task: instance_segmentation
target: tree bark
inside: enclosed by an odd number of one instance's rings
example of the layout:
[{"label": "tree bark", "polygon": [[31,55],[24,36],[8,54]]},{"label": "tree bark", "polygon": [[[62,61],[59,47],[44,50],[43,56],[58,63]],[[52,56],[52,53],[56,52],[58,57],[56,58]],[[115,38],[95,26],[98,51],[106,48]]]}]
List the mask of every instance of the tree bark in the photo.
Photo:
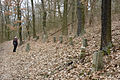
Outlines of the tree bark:
[{"label": "tree bark", "polygon": [[1,34],[2,38],[1,36],[2,39],[2,43],[3,42],[3,38],[4,30],[3,32],[4,23],[3,16],[2,7],[1,0],[0,1],[0,9],[1,11],[0,12],[1,16],[0,14],[1,18],[1,21],[2,19],[1,24],[2,30]]},{"label": "tree bark", "polygon": [[63,16],[63,20],[62,33],[64,35],[68,35],[68,31],[67,20],[67,16],[68,12],[67,14],[68,6],[68,0],[64,0],[64,9]]},{"label": "tree bark", "polygon": [[95,4],[97,0],[90,0],[90,8],[91,6],[90,12],[89,25],[90,28],[92,24],[94,17],[93,19],[94,14],[93,16],[94,12],[94,10]]},{"label": "tree bark", "polygon": [[29,6],[28,2],[29,4],[28,0],[27,1],[27,22],[26,20],[27,24],[26,27],[29,39],[30,41],[30,32],[29,28],[30,24],[29,15]]},{"label": "tree bark", "polygon": [[46,22],[47,12],[45,10],[44,4],[44,0],[41,0],[42,4],[43,14],[43,31],[44,35],[47,35],[47,33],[45,29],[46,27]]},{"label": "tree bark", "polygon": [[75,16],[75,0],[73,0],[72,9],[72,19],[71,30],[71,34],[73,32],[74,22],[75,18],[74,20]]},{"label": "tree bark", "polygon": [[23,44],[22,37],[22,32],[21,19],[21,13],[20,6],[20,2],[21,1],[17,0],[17,12],[18,18],[17,16],[19,23],[18,21],[19,31],[20,44],[21,46]]},{"label": "tree bark", "polygon": [[33,0],[31,0],[32,10],[32,15],[33,27],[33,38],[37,37],[36,36],[35,23],[35,12],[34,7]]},{"label": "tree bark", "polygon": [[57,0],[58,12],[61,19],[62,19],[62,15],[60,9],[60,7],[59,0]]},{"label": "tree bark", "polygon": [[85,31],[84,30],[85,19],[84,8],[84,4],[79,0],[77,0],[77,12],[78,22],[77,35],[78,36],[82,35],[81,36],[83,35]]},{"label": "tree bark", "polygon": [[56,0],[54,0],[54,25],[56,28]]},{"label": "tree bark", "polygon": [[102,22],[102,26],[101,39],[101,50],[103,50],[109,46],[111,44],[112,44],[111,30],[111,0],[102,0],[102,17],[101,15]]}]

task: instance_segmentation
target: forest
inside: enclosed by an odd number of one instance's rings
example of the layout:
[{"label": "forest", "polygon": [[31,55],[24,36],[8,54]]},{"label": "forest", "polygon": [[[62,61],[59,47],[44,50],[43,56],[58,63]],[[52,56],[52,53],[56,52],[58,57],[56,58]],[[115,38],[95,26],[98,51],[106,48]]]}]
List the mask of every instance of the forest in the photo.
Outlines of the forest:
[{"label": "forest", "polygon": [[120,0],[0,0],[0,80],[120,80]]}]

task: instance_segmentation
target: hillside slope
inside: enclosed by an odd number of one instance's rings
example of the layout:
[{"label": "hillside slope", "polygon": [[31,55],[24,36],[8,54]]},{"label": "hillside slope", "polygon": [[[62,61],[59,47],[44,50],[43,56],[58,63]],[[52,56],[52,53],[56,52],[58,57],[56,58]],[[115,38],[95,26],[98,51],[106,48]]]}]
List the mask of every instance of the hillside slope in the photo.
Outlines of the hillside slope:
[{"label": "hillside slope", "polygon": [[[90,80],[94,79],[109,80],[119,80],[120,78],[120,23],[118,22],[113,22],[113,30],[112,28],[113,33],[112,34],[113,38],[113,42],[114,46],[111,50],[111,54],[107,56],[104,56],[104,69],[101,71],[96,72],[92,72],[92,58],[94,51],[98,50],[100,45],[100,26],[98,25],[97,24],[95,28],[90,27],[86,29],[85,39],[86,37],[88,41],[88,46],[86,49],[86,55],[84,60],[81,60],[79,57],[80,50],[81,44],[81,38],[75,38],[74,41],[74,46],[69,45],[69,43],[65,43],[61,44],[59,42],[55,43],[54,43],[51,41],[47,43],[42,43],[41,40],[36,41],[38,42],[32,41],[33,40],[27,42],[21,46],[19,46],[16,53],[13,53],[12,50],[13,46],[12,45],[12,41],[4,42],[4,43],[0,45],[0,80]],[[27,43],[30,43],[30,51],[28,52],[25,51]]]}]

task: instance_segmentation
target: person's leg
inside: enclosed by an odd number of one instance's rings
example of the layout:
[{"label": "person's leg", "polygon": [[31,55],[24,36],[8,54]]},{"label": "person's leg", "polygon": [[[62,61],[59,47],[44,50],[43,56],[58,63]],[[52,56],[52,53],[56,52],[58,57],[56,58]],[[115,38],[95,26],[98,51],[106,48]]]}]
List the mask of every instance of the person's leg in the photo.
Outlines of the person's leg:
[{"label": "person's leg", "polygon": [[16,53],[17,46],[16,44],[15,51]]},{"label": "person's leg", "polygon": [[13,53],[14,52],[16,52],[17,45],[14,45]]},{"label": "person's leg", "polygon": [[15,46],[14,44],[13,52],[15,52]]}]

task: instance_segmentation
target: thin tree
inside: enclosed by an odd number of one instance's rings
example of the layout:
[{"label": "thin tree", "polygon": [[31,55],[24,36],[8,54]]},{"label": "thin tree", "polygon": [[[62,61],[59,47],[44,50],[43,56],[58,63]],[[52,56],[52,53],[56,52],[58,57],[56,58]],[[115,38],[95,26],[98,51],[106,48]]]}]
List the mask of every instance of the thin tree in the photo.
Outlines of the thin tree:
[{"label": "thin tree", "polygon": [[56,28],[56,0],[54,0],[54,25]]},{"label": "thin tree", "polygon": [[1,31],[2,35],[2,43],[3,41],[3,36],[4,32],[3,34],[4,30],[3,32],[4,23],[3,16],[2,7],[1,0],[0,1],[0,11],[1,9],[0,14],[1,14],[0,17],[1,15],[1,20],[3,21],[1,21],[2,33]]},{"label": "thin tree", "polygon": [[27,21],[26,27],[29,39],[30,41],[30,32],[29,28],[30,24],[29,15],[29,4],[28,0],[27,1],[27,18],[26,23]]},{"label": "thin tree", "polygon": [[10,6],[11,2],[9,2],[6,0],[4,0],[4,13],[5,25],[5,36],[6,40],[9,40],[10,36],[9,23],[10,25],[10,18],[9,15],[10,17],[9,11],[10,13],[9,9],[10,11]]},{"label": "thin tree", "polygon": [[72,9],[72,18],[71,16],[72,20],[71,31],[72,34],[73,30],[74,24],[73,26],[75,18],[75,0],[73,0]]},{"label": "thin tree", "polygon": [[102,21],[102,26],[101,39],[101,50],[106,50],[104,49],[108,48],[108,45],[109,47],[112,43],[111,30],[111,0],[102,0],[102,13],[101,17]]},{"label": "thin tree", "polygon": [[91,10],[90,8],[90,15],[89,22],[89,26],[90,28],[93,22],[94,17],[93,19],[94,16],[94,12],[95,6],[97,0],[90,0],[90,6]]},{"label": "thin tree", "polygon": [[62,15],[60,10],[61,6],[60,7],[60,2],[61,1],[57,0],[58,12],[60,19],[62,19]]},{"label": "thin tree", "polygon": [[32,15],[33,27],[33,38],[37,37],[36,36],[35,23],[35,12],[34,7],[33,0],[31,0],[32,10]]},{"label": "thin tree", "polygon": [[17,16],[19,29],[19,36],[20,40],[20,44],[21,46],[23,42],[22,39],[22,32],[21,19],[21,9],[20,11],[21,5],[20,0],[17,0]]}]

